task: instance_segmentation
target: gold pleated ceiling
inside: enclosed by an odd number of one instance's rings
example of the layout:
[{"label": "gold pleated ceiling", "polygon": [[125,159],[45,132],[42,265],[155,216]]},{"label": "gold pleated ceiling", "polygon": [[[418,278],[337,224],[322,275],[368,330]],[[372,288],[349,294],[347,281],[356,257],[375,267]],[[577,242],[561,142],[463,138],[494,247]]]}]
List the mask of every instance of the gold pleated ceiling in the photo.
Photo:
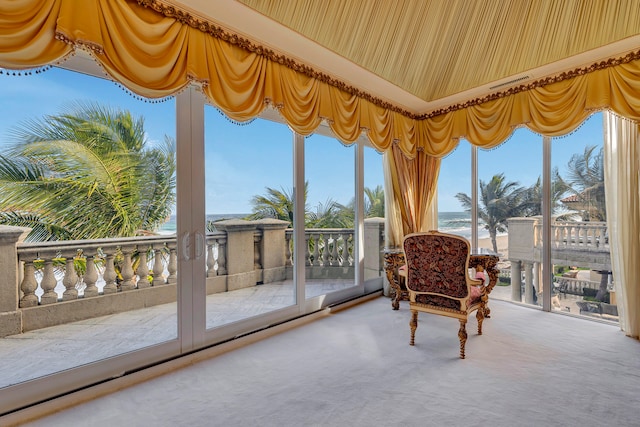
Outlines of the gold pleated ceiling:
[{"label": "gold pleated ceiling", "polygon": [[431,101],[452,95],[542,66],[637,34],[640,27],[640,0],[584,0],[383,0],[238,0],[243,4],[286,26],[426,101]]}]

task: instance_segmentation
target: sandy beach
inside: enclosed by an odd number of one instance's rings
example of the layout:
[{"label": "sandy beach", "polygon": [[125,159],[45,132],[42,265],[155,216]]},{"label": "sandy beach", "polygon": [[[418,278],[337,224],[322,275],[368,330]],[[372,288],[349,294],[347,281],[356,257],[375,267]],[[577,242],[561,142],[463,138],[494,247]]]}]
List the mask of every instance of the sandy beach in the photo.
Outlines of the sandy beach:
[{"label": "sandy beach", "polygon": [[[497,246],[498,252],[500,256],[499,268],[506,268],[508,265],[508,234],[497,236]],[[493,247],[490,238],[485,238],[481,239],[478,239],[478,247],[493,250]]]}]

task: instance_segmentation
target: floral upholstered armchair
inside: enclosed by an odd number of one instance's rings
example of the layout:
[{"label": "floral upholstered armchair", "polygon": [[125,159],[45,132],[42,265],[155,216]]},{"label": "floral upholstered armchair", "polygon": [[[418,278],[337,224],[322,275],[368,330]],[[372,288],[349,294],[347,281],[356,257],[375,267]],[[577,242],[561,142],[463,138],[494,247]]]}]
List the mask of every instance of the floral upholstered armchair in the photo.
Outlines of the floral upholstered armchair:
[{"label": "floral upholstered armchair", "polygon": [[482,299],[485,289],[483,281],[470,278],[469,270],[470,244],[465,238],[433,231],[408,234],[403,241],[403,246],[406,263],[406,286],[409,293],[409,301],[411,313],[410,327],[411,331],[410,345],[414,345],[419,312],[423,312],[441,315],[458,319],[460,324],[458,335],[460,343],[460,358],[465,359],[465,344],[467,339],[466,324],[469,314],[475,311],[478,325],[478,335],[482,334],[486,298]]}]

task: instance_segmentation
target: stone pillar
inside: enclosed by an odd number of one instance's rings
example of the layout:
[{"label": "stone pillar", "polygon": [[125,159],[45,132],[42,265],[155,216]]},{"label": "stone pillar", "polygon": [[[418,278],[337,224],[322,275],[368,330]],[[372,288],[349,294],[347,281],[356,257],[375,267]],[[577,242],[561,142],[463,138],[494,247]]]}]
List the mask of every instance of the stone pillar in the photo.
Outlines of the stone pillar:
[{"label": "stone pillar", "polygon": [[524,262],[524,266],[525,284],[524,286],[525,290],[525,303],[530,304],[534,304],[533,291],[533,262]]},{"label": "stone pillar", "polygon": [[383,259],[384,239],[384,218],[375,217],[373,218],[368,218],[364,220],[364,278],[365,282],[370,279],[379,278],[384,276],[384,263]]},{"label": "stone pillar", "polygon": [[0,282],[0,337],[22,333],[22,316],[19,307],[20,266],[18,261],[17,250],[17,244],[23,241],[29,232],[29,228],[16,227],[0,225],[0,272],[2,272],[2,279]]},{"label": "stone pillar", "polygon": [[521,302],[522,297],[521,292],[521,265],[519,260],[510,259],[511,267],[511,281],[512,301]]},{"label": "stone pillar", "polygon": [[262,238],[259,245],[262,263],[262,283],[268,283],[282,281],[286,279],[285,255],[286,252],[285,247],[286,243],[285,232],[288,227],[289,222],[271,218],[268,218],[255,221],[257,228],[262,231]]},{"label": "stone pillar", "polygon": [[535,305],[542,301],[538,301],[537,297],[542,289],[541,276],[541,262],[533,262],[533,294],[534,296],[533,298]]},{"label": "stone pillar", "polygon": [[257,281],[254,266],[255,255],[254,236],[257,226],[255,222],[238,219],[232,219],[223,221],[216,222],[216,229],[227,232],[227,290],[231,291],[256,285]]},{"label": "stone pillar", "polygon": [[537,217],[516,218],[508,218],[508,247],[509,257],[518,260],[536,260],[536,249],[542,250],[542,243],[536,234],[540,231],[541,220]]}]

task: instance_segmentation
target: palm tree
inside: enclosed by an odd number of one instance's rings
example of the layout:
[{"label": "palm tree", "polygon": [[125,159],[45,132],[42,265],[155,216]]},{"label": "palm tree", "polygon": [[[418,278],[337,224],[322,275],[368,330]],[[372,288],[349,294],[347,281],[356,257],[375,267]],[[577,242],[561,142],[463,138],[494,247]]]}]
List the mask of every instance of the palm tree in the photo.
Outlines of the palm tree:
[{"label": "palm tree", "polygon": [[329,198],[325,203],[319,203],[316,207],[315,211],[306,212],[307,222],[306,226],[310,228],[353,228],[353,210]]},{"label": "palm tree", "polygon": [[[354,224],[354,200],[345,206],[329,198],[325,203],[318,203],[314,210],[310,210],[305,204],[305,226],[312,228],[352,228]],[[266,187],[267,195],[257,195],[252,198],[253,212],[246,219],[253,220],[263,218],[276,218],[293,223],[293,208],[294,204],[292,191],[283,189],[278,190]],[[379,216],[384,217],[384,191],[381,185],[373,189],[365,188],[365,217]],[[308,182],[305,182],[305,203],[308,193]]]},{"label": "palm tree", "polygon": [[74,239],[89,239],[132,236],[153,232],[164,222],[175,202],[175,143],[167,137],[160,146],[151,146],[146,137],[143,118],[134,118],[129,111],[112,109],[94,104],[75,104],[67,112],[29,121],[19,126],[9,134],[8,146],[0,157],[0,223],[33,228],[27,239],[32,241]]},{"label": "palm tree", "polygon": [[582,215],[584,221],[606,221],[606,215],[603,152],[602,148],[597,152],[595,152],[596,146],[586,146],[582,154],[575,154],[571,157],[567,166],[567,177],[566,181],[570,190],[578,200],[579,204],[578,209]]},{"label": "palm tree", "polygon": [[[380,217],[384,218],[385,214],[384,190],[382,186],[379,185],[372,189],[367,187],[364,188],[365,201],[364,199],[364,218]],[[343,215],[347,216],[350,220],[345,222],[349,225],[347,227],[354,227],[355,198],[352,198],[348,205],[343,208]]]},{"label": "palm tree", "polygon": [[[490,236],[494,252],[497,252],[497,233],[507,231],[507,219],[512,217],[521,216],[525,208],[523,204],[525,190],[516,182],[506,182],[503,174],[497,174],[487,183],[481,180],[479,181],[480,193],[480,205],[478,208],[478,215],[485,225],[485,229],[489,231]],[[471,212],[472,200],[466,193],[459,193],[455,196],[462,204],[467,212]]]},{"label": "palm tree", "polygon": [[[542,215],[542,202],[543,198],[542,191],[542,184],[540,176],[534,185],[524,190],[524,196],[523,205],[524,209],[523,216],[535,216]],[[551,209],[552,215],[557,213],[565,208],[561,202],[562,197],[569,191],[569,186],[562,178],[559,173],[557,166],[552,172],[551,195]]]},{"label": "palm tree", "polygon": [[378,217],[384,218],[385,214],[385,206],[384,191],[383,186],[379,185],[372,189],[366,187],[364,191],[366,198],[364,203],[365,205],[365,218]]},{"label": "palm tree", "polygon": [[[264,218],[274,218],[290,222],[290,227],[293,223],[294,207],[294,197],[293,190],[287,190],[282,187],[280,191],[266,186],[267,195],[259,195],[253,196],[251,203],[253,206],[253,210],[252,214],[248,216],[248,219],[253,220]],[[304,188],[304,199],[306,204],[308,192],[308,180]],[[306,205],[305,210],[306,213]]]}]

